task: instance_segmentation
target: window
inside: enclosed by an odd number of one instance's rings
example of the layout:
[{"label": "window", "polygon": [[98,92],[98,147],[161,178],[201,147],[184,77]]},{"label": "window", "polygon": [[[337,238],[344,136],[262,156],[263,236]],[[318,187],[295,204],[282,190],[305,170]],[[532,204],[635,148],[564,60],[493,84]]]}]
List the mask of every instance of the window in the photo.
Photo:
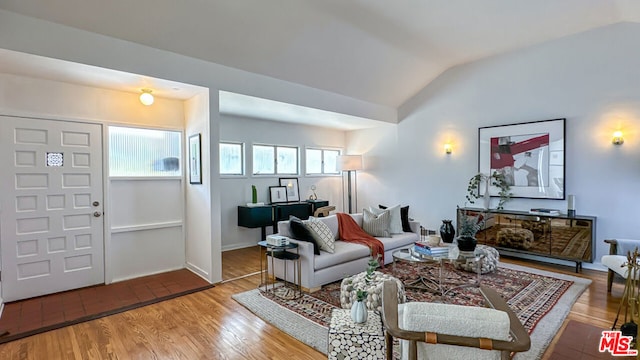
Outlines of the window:
[{"label": "window", "polygon": [[253,174],[256,175],[274,174],[283,175],[298,175],[298,148],[295,147],[264,145],[253,145]]},{"label": "window", "polygon": [[182,155],[181,146],[181,132],[174,131],[109,126],[109,176],[116,177],[173,177],[182,175],[181,164]]},{"label": "window", "polygon": [[339,174],[337,166],[337,158],[340,154],[340,150],[335,150],[312,148],[306,148],[306,174]]},{"label": "window", "polygon": [[244,175],[244,147],[242,143],[237,143],[221,142],[219,152],[220,150],[220,175]]}]

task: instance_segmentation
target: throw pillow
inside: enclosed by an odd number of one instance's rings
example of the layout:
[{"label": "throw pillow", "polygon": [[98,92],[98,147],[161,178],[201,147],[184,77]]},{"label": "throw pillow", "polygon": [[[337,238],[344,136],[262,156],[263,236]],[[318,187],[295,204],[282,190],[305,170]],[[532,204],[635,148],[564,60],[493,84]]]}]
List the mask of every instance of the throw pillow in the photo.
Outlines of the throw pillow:
[{"label": "throw pillow", "polygon": [[372,212],[368,209],[364,208],[363,211],[363,230],[372,236],[385,237],[390,237],[389,229],[390,219],[390,212],[385,211],[378,215]]},{"label": "throw pillow", "polygon": [[307,227],[310,231],[315,240],[318,245],[319,249],[331,253],[335,253],[335,239],[331,230],[328,225],[323,222],[323,221],[313,217],[311,217],[305,223]]},{"label": "throw pillow", "polygon": [[385,209],[379,209],[372,207],[369,208],[369,210],[376,214],[379,214],[387,210],[390,214],[390,234],[399,234],[403,233],[403,229],[401,217],[401,212],[400,205],[394,205],[396,206],[389,207]]},{"label": "throw pillow", "polygon": [[[409,207],[410,206],[400,207],[402,228],[404,232],[412,232],[412,231],[409,220],[410,220],[409,215]],[[383,205],[379,205],[380,210],[381,209],[386,209],[387,207]]]},{"label": "throw pillow", "polygon": [[302,220],[292,215],[289,220],[290,230],[292,237],[295,239],[312,243],[314,248],[314,254],[320,255],[319,247],[310,231],[307,227]]}]

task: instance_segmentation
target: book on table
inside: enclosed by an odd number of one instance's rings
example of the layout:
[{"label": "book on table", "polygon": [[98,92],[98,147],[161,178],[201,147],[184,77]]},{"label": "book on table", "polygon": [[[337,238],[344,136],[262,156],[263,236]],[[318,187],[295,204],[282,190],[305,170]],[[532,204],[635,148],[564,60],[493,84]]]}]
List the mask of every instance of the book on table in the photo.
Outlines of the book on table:
[{"label": "book on table", "polygon": [[560,210],[556,209],[542,208],[531,208],[529,212],[533,214],[555,215],[559,215],[560,214]]},{"label": "book on table", "polygon": [[413,250],[417,253],[424,255],[434,256],[447,255],[450,248],[446,247],[432,247],[428,246],[423,243],[418,243],[417,241],[414,245]]}]

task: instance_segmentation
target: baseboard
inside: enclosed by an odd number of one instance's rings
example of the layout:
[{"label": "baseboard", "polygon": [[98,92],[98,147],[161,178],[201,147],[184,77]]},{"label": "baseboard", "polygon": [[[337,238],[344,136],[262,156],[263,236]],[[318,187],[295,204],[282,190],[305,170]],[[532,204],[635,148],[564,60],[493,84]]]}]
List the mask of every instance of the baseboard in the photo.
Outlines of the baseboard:
[{"label": "baseboard", "polygon": [[195,265],[191,263],[187,262],[186,264],[186,268],[190,271],[202,278],[208,282],[211,283],[209,279],[209,273],[206,271]]},{"label": "baseboard", "polygon": [[257,243],[248,243],[250,244],[245,243],[243,244],[234,244],[223,246],[222,246],[221,250],[222,252],[246,248],[257,246]]}]

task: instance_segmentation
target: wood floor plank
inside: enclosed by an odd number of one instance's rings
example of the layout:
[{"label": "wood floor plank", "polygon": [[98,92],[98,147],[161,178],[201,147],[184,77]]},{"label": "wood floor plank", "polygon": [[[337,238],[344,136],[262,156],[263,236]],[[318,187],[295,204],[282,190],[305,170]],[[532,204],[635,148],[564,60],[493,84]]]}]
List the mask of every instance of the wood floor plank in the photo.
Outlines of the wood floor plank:
[{"label": "wood floor plank", "polygon": [[[233,294],[256,288],[260,280],[259,274],[220,284],[207,290],[107,317],[71,326],[0,345],[0,359],[244,359],[326,359],[325,355],[305,345],[258,318],[231,298]],[[618,280],[611,295],[606,293],[606,273],[584,269],[581,274],[575,274],[572,267],[546,264],[504,257],[501,261],[552,271],[585,277],[594,281],[579,299],[569,313],[568,318],[602,327],[610,327],[615,316],[624,285]],[[223,252],[223,279],[231,279],[260,269],[258,247]]]}]

